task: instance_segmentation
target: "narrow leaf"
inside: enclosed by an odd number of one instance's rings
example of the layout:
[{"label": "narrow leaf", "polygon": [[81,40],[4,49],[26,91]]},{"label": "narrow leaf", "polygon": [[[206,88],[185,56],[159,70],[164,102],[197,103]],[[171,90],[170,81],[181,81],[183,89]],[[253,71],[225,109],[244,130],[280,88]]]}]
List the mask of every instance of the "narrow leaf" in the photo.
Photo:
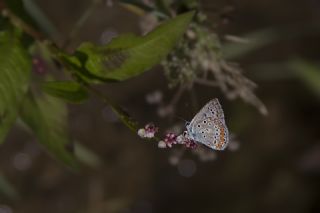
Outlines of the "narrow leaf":
[{"label": "narrow leaf", "polygon": [[64,99],[65,100],[72,103],[80,103],[84,101],[88,98],[88,94],[78,83],[70,81],[54,81],[52,82],[46,82],[42,84],[42,87],[46,93],[52,96]]},{"label": "narrow leaf", "polygon": [[38,97],[35,97],[30,94],[24,101],[23,106],[20,111],[20,115],[23,121],[29,126],[36,136],[38,140],[46,149],[46,150],[56,158],[65,164],[73,168],[77,168],[78,165],[73,155],[72,150],[72,145],[68,137],[67,124],[67,110],[65,104],[61,101],[59,99],[44,95],[44,94]]},{"label": "narrow leaf", "polygon": [[225,58],[230,59],[234,59],[239,58],[258,50],[274,42],[279,39],[279,35],[278,32],[273,29],[264,29],[257,31],[241,36],[243,38],[248,41],[245,43],[230,43],[224,44],[222,49],[223,55]]},{"label": "narrow leaf", "polygon": [[301,59],[295,59],[297,60],[292,60],[288,65],[295,73],[305,84],[308,87],[314,92],[318,95],[320,95],[320,66],[317,65]]},{"label": "narrow leaf", "polygon": [[[59,35],[58,31],[56,28],[47,16],[37,4],[35,1],[36,0],[22,0],[22,2],[26,11],[33,19],[42,30],[43,31],[47,33],[50,37],[54,37]],[[13,0],[9,0],[11,1]]]},{"label": "narrow leaf", "polygon": [[9,130],[16,120],[18,109],[25,94],[27,90],[29,85],[30,75],[31,66],[30,59],[26,52],[21,46],[17,38],[12,34],[8,32],[0,32],[0,143],[2,143],[5,137]]},{"label": "narrow leaf", "polygon": [[17,200],[19,197],[19,195],[15,188],[8,180],[5,176],[0,173],[0,194],[2,194],[12,200]]},{"label": "narrow leaf", "polygon": [[195,12],[189,12],[167,21],[145,36],[139,37],[131,34],[120,36],[114,39],[106,46],[100,46],[90,43],[83,43],[77,50],[73,57],[65,57],[65,60],[74,65],[73,69],[90,79],[109,81],[122,81],[131,78],[144,72],[160,62],[170,51],[175,45],[178,40],[184,33]]},{"label": "narrow leaf", "polygon": [[79,143],[76,142],[74,145],[75,145],[75,155],[79,161],[80,161],[88,166],[93,168],[97,168],[101,166],[102,164],[101,160],[95,153]]}]

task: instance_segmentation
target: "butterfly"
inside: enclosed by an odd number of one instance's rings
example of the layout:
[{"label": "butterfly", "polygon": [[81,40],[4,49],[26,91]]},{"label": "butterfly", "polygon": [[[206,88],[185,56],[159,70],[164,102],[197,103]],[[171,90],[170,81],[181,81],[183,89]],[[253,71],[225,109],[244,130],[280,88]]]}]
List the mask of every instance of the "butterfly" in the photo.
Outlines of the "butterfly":
[{"label": "butterfly", "polygon": [[224,150],[228,144],[229,140],[229,133],[225,122],[224,115],[222,108],[217,98],[215,98],[207,103],[194,117],[186,126],[187,131],[185,133],[185,137],[189,139],[205,145],[215,150]]}]

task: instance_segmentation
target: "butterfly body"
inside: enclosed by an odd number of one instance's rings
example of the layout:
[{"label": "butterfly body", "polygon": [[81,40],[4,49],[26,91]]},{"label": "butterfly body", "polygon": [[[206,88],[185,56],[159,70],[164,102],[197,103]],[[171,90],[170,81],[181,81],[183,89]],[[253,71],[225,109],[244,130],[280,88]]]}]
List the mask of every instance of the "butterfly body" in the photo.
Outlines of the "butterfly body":
[{"label": "butterfly body", "polygon": [[186,137],[199,143],[201,143],[215,150],[224,150],[229,142],[229,135],[228,130],[225,123],[224,114],[221,106],[218,99],[214,99],[209,102],[200,110],[186,127],[187,129],[186,133]]}]

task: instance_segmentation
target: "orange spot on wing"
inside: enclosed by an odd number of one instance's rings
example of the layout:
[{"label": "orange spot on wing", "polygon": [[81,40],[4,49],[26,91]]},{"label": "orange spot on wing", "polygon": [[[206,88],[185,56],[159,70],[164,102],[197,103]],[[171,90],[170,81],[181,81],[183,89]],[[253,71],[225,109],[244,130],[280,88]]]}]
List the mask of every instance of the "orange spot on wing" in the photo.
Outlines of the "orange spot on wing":
[{"label": "orange spot on wing", "polygon": [[219,149],[223,149],[222,148],[224,144],[225,135],[225,131],[224,127],[220,124],[219,123],[220,130],[220,134],[219,143],[217,144],[217,148]]}]

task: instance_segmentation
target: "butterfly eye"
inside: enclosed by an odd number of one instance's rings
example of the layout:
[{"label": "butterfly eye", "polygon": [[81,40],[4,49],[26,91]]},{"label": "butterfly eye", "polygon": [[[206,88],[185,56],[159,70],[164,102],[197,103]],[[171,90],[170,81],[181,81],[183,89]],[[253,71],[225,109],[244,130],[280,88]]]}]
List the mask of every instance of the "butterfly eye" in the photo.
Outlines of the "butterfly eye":
[{"label": "butterfly eye", "polygon": [[197,126],[200,128],[200,125]]},{"label": "butterfly eye", "polygon": [[188,134],[188,132],[186,131],[185,132],[184,130],[183,135],[185,138]]},{"label": "butterfly eye", "polygon": [[186,122],[185,125],[185,126],[189,126],[190,122]]},{"label": "butterfly eye", "polygon": [[205,124],[208,122],[205,120],[202,122]]}]

